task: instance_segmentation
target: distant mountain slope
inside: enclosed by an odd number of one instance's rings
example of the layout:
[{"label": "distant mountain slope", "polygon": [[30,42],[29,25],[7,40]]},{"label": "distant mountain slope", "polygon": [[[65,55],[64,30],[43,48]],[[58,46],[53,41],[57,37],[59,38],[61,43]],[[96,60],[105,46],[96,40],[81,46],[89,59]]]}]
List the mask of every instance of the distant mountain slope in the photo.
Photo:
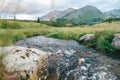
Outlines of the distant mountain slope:
[{"label": "distant mountain slope", "polygon": [[77,10],[74,10],[63,17],[58,19],[59,21],[63,21],[77,23],[89,23],[87,24],[92,23],[99,22],[105,19],[106,16],[98,9],[95,7],[88,5],[86,6],[81,8]]},{"label": "distant mountain slope", "polygon": [[51,12],[47,14],[42,17],[41,16],[41,20],[50,21],[51,20],[55,20],[64,16],[74,10],[73,8],[70,8],[64,11],[56,10]]},{"label": "distant mountain slope", "polygon": [[116,9],[112,10],[108,12],[104,13],[111,18],[120,18],[120,9]]},{"label": "distant mountain slope", "polygon": [[75,9],[71,8],[68,9],[63,11],[57,10],[51,12],[47,14],[42,17],[41,16],[41,20],[48,21],[52,20],[53,21],[57,20],[58,21],[71,23],[80,24],[90,24],[102,22],[104,20],[108,18],[107,16],[109,15],[105,15],[108,13],[102,13],[100,10],[93,6],[88,5],[86,6],[85,6],[79,9]]}]

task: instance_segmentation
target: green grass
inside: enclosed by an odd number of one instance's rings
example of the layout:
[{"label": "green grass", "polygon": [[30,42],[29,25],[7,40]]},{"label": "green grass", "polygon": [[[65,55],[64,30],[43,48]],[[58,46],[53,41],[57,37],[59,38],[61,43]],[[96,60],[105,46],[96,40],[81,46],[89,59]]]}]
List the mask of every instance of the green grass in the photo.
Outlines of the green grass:
[{"label": "green grass", "polygon": [[[120,31],[120,22],[118,21],[110,23],[107,23],[107,22],[94,25],[90,26],[86,25],[82,26],[68,27],[55,27],[49,26],[42,24],[34,22],[28,22],[16,21],[12,21],[6,20],[8,21],[2,20],[0,22],[0,46],[4,46],[11,45],[16,41],[29,37],[40,35],[43,35],[56,38],[65,39],[73,39],[78,41],[81,36],[88,33],[94,33],[96,37],[94,40],[88,43],[87,44],[88,47],[93,47],[101,51],[106,51],[112,53],[116,53],[117,49],[116,51],[111,45],[111,41],[112,43],[113,36],[115,33],[119,33]],[[6,26],[8,27],[5,27]]]},{"label": "green grass", "polygon": [[[116,54],[119,55],[119,51],[115,49],[111,46],[112,38],[113,40],[113,35],[116,33],[120,33],[120,22],[118,21],[110,23],[107,23],[107,22],[94,25],[90,26],[86,25],[82,26],[68,27],[55,27],[49,26],[34,22],[30,22],[12,21],[6,20],[8,21],[3,20],[1,21],[0,19],[0,46],[3,46],[14,45],[14,42],[25,38],[34,36],[41,35],[57,38],[64,39],[73,39],[79,41],[79,39],[82,35],[90,33],[94,33],[95,35],[95,39],[85,44],[85,45],[89,47],[93,47],[98,50],[101,51],[105,52],[108,55],[114,55],[116,59],[117,56],[115,56]],[[3,59],[3,55],[0,55],[0,80],[6,80],[3,78],[4,66],[2,60]],[[35,78],[34,76],[33,78]]]}]

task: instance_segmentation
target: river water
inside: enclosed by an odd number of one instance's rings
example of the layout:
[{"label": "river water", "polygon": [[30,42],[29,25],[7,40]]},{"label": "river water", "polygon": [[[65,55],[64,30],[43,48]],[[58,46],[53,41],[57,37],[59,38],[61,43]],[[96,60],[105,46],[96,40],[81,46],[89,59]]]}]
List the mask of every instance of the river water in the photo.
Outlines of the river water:
[{"label": "river water", "polygon": [[120,80],[120,61],[118,60],[113,59],[102,54],[93,49],[85,47],[86,46],[81,45],[77,42],[74,40],[64,40],[52,38],[41,36],[35,36],[37,37],[33,37],[18,41],[17,43],[16,41],[16,45],[21,46],[35,48],[48,52],[49,58],[49,65],[48,70],[49,74],[47,76],[47,80]]}]

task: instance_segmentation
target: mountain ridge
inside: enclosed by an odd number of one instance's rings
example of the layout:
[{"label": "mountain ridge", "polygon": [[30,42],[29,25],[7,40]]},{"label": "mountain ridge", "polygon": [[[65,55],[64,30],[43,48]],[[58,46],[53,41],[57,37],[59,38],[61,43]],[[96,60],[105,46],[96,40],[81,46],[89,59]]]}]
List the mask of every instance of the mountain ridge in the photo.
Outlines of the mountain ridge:
[{"label": "mountain ridge", "polygon": [[111,10],[107,12],[105,12],[106,15],[111,18],[120,18],[120,9],[115,9]]},{"label": "mountain ridge", "polygon": [[51,20],[55,20],[61,17],[62,17],[67,14],[73,10],[75,9],[73,8],[69,8],[63,11],[59,10],[56,10],[52,11],[45,15],[41,17],[41,20],[50,21]]},{"label": "mountain ridge", "polygon": [[91,24],[98,23],[104,21],[106,19],[110,18],[114,16],[117,16],[117,18],[120,18],[120,9],[114,10],[108,11],[110,12],[105,12],[105,13],[101,11],[97,8],[93,6],[89,5],[87,5],[83,7],[78,9],[70,8],[67,9],[63,11],[57,10],[51,12],[47,14],[42,17],[41,16],[41,20],[50,21],[55,21],[68,22],[78,24],[85,24],[83,23]]}]

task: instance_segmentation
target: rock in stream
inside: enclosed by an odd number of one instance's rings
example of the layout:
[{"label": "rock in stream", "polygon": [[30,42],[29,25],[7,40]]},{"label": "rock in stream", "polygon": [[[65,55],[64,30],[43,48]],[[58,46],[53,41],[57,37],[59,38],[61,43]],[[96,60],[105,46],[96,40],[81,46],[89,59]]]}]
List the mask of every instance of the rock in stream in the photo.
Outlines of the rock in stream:
[{"label": "rock in stream", "polygon": [[[120,78],[118,76],[119,76],[119,72],[118,71],[117,76],[113,72],[108,69],[112,68],[111,64],[109,64],[109,63],[111,59],[107,60],[103,60],[107,58],[102,56],[104,55],[100,55],[93,49],[86,48],[86,47],[81,45],[77,42],[73,40],[63,40],[52,38],[50,38],[42,36],[37,36],[35,37],[29,38],[22,40],[21,40],[17,42],[16,43],[17,46],[21,46],[31,48],[35,48],[41,50],[42,50],[48,53],[49,57],[48,58],[48,70],[49,74],[47,76],[46,80],[119,80]],[[119,65],[118,67],[120,67]],[[104,62],[105,61],[107,62]]]}]

